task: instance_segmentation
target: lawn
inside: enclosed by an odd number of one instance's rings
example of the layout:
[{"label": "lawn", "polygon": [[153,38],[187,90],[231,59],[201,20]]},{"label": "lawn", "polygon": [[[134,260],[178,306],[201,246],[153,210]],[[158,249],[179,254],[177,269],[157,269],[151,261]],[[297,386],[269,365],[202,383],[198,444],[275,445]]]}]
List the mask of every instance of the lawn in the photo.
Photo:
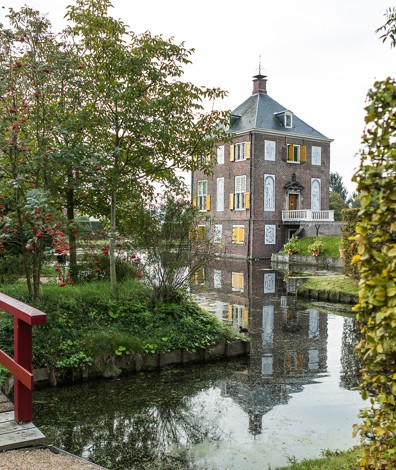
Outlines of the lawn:
[{"label": "lawn", "polygon": [[311,252],[308,248],[308,246],[317,240],[323,243],[323,249],[320,254],[320,256],[328,257],[332,257],[339,258],[339,248],[341,240],[341,237],[333,236],[320,236],[316,237],[312,236],[307,236],[298,239],[297,245],[299,250],[298,254],[307,256],[311,256]]},{"label": "lawn", "polygon": [[308,289],[315,290],[336,292],[340,292],[348,294],[358,295],[358,280],[342,275],[328,275],[326,276],[321,276],[313,277],[309,279],[303,284],[299,287],[299,291]]}]

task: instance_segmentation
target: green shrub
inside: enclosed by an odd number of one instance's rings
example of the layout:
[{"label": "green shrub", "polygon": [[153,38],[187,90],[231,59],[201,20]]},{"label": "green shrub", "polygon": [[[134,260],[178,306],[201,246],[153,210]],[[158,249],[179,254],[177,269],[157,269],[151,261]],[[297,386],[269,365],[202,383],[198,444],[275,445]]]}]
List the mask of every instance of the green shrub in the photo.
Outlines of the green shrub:
[{"label": "green shrub", "polygon": [[[120,283],[116,297],[111,297],[109,283],[104,281],[73,285],[61,288],[55,285],[43,285],[42,297],[37,301],[36,307],[47,313],[47,323],[33,328],[33,359],[35,367],[64,368],[72,366],[83,367],[98,358],[128,354],[144,351],[148,352],[167,351],[179,348],[194,351],[198,348],[207,348],[222,340],[240,339],[238,334],[234,332],[216,318],[203,310],[197,305],[187,300],[177,303],[158,302],[154,303],[145,286],[134,280]],[[24,285],[19,284],[7,287],[7,294],[27,302],[26,289]],[[8,333],[12,341],[12,328]]]},{"label": "green shrub", "polygon": [[363,135],[360,167],[354,178],[361,201],[360,219],[356,227],[356,234],[357,253],[352,260],[359,267],[359,303],[355,308],[363,337],[356,348],[363,362],[361,392],[363,399],[370,399],[370,405],[360,411],[361,423],[354,429],[360,435],[364,453],[363,457],[359,462],[359,466],[368,469],[396,469],[396,356],[395,352],[396,336],[396,189],[395,181],[396,169],[396,79],[389,78],[382,82],[376,82],[368,95],[368,104],[366,108],[366,129]]},{"label": "green shrub", "polygon": [[290,254],[298,254],[300,250],[299,246],[299,242],[298,238],[294,237],[291,237],[288,242],[284,244],[284,251]]},{"label": "green shrub", "polygon": [[0,283],[4,284],[5,283],[12,282],[25,275],[23,259],[22,255],[18,254],[11,254],[6,251],[2,254],[0,254]]},{"label": "green shrub", "polygon": [[358,279],[359,277],[358,268],[356,264],[352,264],[351,262],[353,258],[357,253],[357,245],[356,240],[352,239],[356,234],[356,226],[359,220],[359,209],[343,209],[342,214],[344,224],[343,228],[342,235],[341,247],[345,250],[343,271],[345,276],[349,276]]}]

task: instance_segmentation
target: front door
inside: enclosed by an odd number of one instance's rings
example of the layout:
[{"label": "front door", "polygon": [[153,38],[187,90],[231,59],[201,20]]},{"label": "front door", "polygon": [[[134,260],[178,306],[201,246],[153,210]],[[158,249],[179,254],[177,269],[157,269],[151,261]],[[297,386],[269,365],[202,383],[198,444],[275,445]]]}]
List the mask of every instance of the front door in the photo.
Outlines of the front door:
[{"label": "front door", "polygon": [[298,201],[298,194],[289,194],[288,197],[288,210],[296,210],[299,208],[297,207]]}]

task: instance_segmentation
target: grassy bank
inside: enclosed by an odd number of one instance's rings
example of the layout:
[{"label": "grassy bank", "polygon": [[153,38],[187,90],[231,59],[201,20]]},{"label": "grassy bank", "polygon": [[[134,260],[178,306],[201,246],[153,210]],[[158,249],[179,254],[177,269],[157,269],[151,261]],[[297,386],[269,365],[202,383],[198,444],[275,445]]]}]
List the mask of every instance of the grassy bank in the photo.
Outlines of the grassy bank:
[{"label": "grassy bank", "polygon": [[311,256],[311,250],[308,249],[308,246],[312,244],[315,241],[319,241],[323,244],[323,248],[320,253],[320,256],[327,257],[332,257],[339,258],[339,248],[341,240],[341,237],[333,236],[321,236],[315,237],[311,236],[308,236],[297,239],[299,240],[295,243],[298,249],[298,255]]},{"label": "grassy bank", "polygon": [[347,277],[343,275],[330,275],[326,276],[319,276],[310,278],[299,287],[299,291],[311,289],[312,290],[324,291],[329,292],[339,292],[343,293],[348,294],[358,295],[358,280]]},{"label": "grassy bank", "polygon": [[[60,370],[72,367],[83,367],[90,364],[97,359],[110,359],[115,356],[130,355],[138,353],[151,353],[181,349],[193,351],[199,348],[205,349],[222,341],[232,341],[243,337],[187,299],[174,304],[154,301],[147,288],[137,280],[130,280],[120,284],[117,297],[111,295],[109,282],[93,282],[61,288],[54,284],[43,285],[42,297],[35,306],[47,314],[47,323],[33,328],[33,355],[34,367],[46,367]],[[12,317],[4,313],[0,315],[0,327],[3,333],[0,339],[0,348],[12,355],[13,331]],[[2,286],[3,292],[27,303],[29,302],[24,284],[15,283],[11,286]]]},{"label": "grassy bank", "polygon": [[294,463],[289,466],[276,469],[277,470],[351,470],[356,469],[356,462],[358,458],[358,451],[354,450],[344,452],[336,451],[334,452],[326,451],[323,458],[308,460],[304,460],[299,463]]}]

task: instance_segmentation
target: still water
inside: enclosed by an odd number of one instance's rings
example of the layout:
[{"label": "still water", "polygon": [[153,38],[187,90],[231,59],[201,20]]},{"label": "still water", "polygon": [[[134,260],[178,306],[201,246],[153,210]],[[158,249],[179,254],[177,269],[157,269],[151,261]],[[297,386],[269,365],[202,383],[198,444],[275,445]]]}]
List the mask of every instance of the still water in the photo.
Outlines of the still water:
[{"label": "still water", "polygon": [[206,470],[263,470],[289,464],[290,459],[317,457],[325,449],[347,449],[357,443],[352,437],[352,427],[358,420],[359,409],[365,406],[356,388],[359,364],[353,352],[358,332],[348,306],[300,302],[286,291],[285,273],[262,264],[233,260],[209,266],[197,276],[192,290],[195,299],[233,328],[246,327],[251,341],[251,357],[224,362],[183,367],[58,389],[46,389],[34,393],[34,423],[43,430],[49,443],[111,469]]}]

